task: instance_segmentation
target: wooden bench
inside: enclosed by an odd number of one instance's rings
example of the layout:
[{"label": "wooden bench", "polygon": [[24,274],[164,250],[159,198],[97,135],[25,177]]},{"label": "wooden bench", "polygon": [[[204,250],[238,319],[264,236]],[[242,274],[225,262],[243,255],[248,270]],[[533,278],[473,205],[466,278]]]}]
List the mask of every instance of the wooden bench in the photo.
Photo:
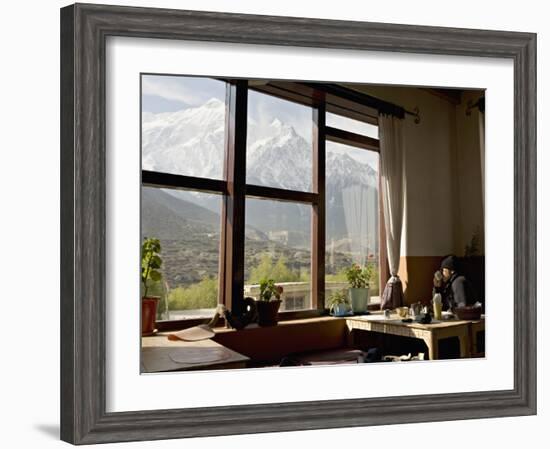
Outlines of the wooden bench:
[{"label": "wooden bench", "polygon": [[215,329],[216,334],[213,340],[218,343],[250,358],[252,365],[278,365],[283,358],[292,354],[311,353],[344,349],[349,349],[350,343],[349,332],[344,319],[329,317],[320,317],[279,322],[277,326],[264,327],[254,326],[237,331],[233,329]]}]

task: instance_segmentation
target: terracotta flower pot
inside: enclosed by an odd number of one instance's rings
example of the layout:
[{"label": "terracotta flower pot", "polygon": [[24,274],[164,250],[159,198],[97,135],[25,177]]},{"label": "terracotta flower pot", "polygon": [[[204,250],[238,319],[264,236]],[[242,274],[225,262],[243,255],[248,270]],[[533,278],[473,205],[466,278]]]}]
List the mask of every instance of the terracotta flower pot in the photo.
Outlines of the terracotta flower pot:
[{"label": "terracotta flower pot", "polygon": [[156,331],[155,327],[156,323],[157,308],[160,298],[161,297],[143,297],[141,304],[141,329],[142,335],[152,335]]},{"label": "terracotta flower pot", "polygon": [[261,326],[270,326],[277,325],[278,321],[278,312],[280,305],[282,301],[280,300],[273,300],[267,301],[259,300],[256,302],[258,314],[258,324]]}]

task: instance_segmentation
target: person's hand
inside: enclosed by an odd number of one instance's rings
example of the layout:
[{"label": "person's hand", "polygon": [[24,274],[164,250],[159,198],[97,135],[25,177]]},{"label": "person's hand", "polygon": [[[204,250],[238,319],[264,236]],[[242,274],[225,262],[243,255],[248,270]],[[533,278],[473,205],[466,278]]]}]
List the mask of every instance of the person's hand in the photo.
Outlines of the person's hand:
[{"label": "person's hand", "polygon": [[437,270],[434,274],[433,283],[434,287],[441,287],[443,284],[443,276],[441,272],[442,271]]}]

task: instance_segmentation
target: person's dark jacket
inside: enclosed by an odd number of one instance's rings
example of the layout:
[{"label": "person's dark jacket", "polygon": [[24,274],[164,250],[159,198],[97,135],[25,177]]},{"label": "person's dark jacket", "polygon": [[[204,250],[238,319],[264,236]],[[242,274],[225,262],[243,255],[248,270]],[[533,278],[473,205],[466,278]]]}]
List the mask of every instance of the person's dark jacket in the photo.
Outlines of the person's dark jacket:
[{"label": "person's dark jacket", "polygon": [[441,290],[442,298],[442,310],[452,310],[457,307],[461,307],[474,304],[476,300],[472,285],[463,275],[460,275],[455,272],[442,288]]}]

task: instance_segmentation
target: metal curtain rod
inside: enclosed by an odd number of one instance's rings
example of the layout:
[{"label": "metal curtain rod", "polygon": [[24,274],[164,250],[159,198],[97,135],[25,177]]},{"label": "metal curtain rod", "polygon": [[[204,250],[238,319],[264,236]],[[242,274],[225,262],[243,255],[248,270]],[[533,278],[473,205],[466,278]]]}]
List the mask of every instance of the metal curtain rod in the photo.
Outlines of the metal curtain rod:
[{"label": "metal curtain rod", "polygon": [[413,116],[414,118],[414,122],[415,124],[419,124],[420,122],[420,118],[419,109],[417,105],[413,110],[412,112],[405,109],[404,110],[405,113]]},{"label": "metal curtain rod", "polygon": [[[404,120],[405,114],[413,116],[415,124],[420,124],[420,117],[419,108],[415,107],[411,112],[401,106],[395,104],[352,89],[347,88],[334,83],[308,82],[295,81],[294,83],[298,85],[305,86],[316,91],[327,94],[356,103],[360,105],[370,107],[377,110],[378,113],[395,116]],[[251,84],[258,86],[269,84],[269,80],[251,80]],[[215,78],[228,83],[229,79],[222,78]]]},{"label": "metal curtain rod", "polygon": [[397,117],[403,119],[406,114],[416,117],[414,121],[416,124],[420,123],[420,119],[419,108],[417,107],[410,111],[400,106],[390,102],[382,100],[373,96],[331,83],[314,83],[304,82],[303,84],[311,88],[351,101],[376,109],[379,113],[396,116]]}]

